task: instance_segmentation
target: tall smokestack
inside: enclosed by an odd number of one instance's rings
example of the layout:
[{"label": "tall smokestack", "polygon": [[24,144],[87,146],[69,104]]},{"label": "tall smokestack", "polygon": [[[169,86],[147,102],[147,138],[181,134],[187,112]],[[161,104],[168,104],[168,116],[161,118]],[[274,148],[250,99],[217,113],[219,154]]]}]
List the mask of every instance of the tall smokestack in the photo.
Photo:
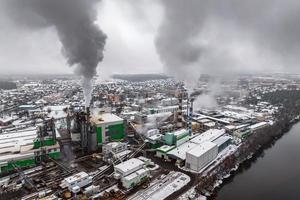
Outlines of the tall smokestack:
[{"label": "tall smokestack", "polygon": [[183,95],[181,90],[179,90],[178,97],[179,104],[179,108],[177,112],[177,126],[178,128],[182,128],[183,126],[183,115],[182,117],[183,112],[182,114],[183,110],[182,112],[183,106]]},{"label": "tall smokestack", "polygon": [[192,125],[193,109],[193,100],[191,96],[190,95],[188,106],[189,111],[188,116],[188,125],[189,135],[192,136]]},{"label": "tall smokestack", "polygon": [[102,61],[103,57],[103,52],[106,40],[106,36],[95,23],[97,15],[96,8],[97,8],[96,4],[101,0],[4,0],[8,10],[12,10],[15,12],[10,12],[11,18],[21,25],[24,26],[24,25],[34,29],[41,29],[50,27],[54,27],[62,45],[62,52],[70,66],[76,66],[75,72],[82,77],[82,83],[86,106],[90,105],[92,89],[92,79],[96,74],[96,70],[98,63]]}]

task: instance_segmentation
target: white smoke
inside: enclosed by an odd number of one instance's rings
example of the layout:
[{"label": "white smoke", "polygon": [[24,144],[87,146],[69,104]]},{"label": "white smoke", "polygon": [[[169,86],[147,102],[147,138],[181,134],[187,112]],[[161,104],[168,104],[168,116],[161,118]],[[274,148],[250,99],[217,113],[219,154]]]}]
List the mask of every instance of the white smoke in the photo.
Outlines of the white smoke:
[{"label": "white smoke", "polygon": [[92,79],[91,79],[84,77],[82,79],[82,83],[83,91],[85,102],[85,107],[89,107],[91,102],[92,92],[93,88]]}]

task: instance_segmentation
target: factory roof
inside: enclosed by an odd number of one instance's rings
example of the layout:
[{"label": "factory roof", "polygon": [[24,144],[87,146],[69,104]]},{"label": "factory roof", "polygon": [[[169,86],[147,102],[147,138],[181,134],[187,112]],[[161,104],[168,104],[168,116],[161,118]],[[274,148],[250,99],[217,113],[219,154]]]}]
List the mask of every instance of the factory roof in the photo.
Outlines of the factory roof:
[{"label": "factory roof", "polygon": [[67,112],[64,111],[64,109],[70,107],[69,105],[59,105],[57,106],[47,106],[43,108],[43,111],[47,111],[45,112],[51,111],[48,113],[48,117],[56,119],[66,118],[67,116]]},{"label": "factory roof", "polygon": [[13,118],[11,117],[2,117],[4,118],[0,118],[0,122],[5,123],[7,123],[13,121]]},{"label": "factory roof", "polygon": [[183,134],[188,134],[188,130],[186,129],[181,129],[179,130],[178,130],[174,132],[174,136],[181,136]]},{"label": "factory roof", "polygon": [[213,141],[213,143],[214,143],[219,146],[220,146],[224,143],[227,142],[227,141],[232,139],[229,135],[226,135],[222,136]]},{"label": "factory roof", "polygon": [[185,160],[186,158],[186,152],[187,152],[192,149],[196,146],[197,146],[197,144],[190,142],[186,142],[179,146],[168,152],[167,155],[176,159]]},{"label": "factory roof", "polygon": [[187,153],[196,157],[198,157],[202,155],[208,151],[216,146],[216,144],[212,142],[207,141],[202,143],[201,144],[196,146],[196,147],[193,148],[189,151]]},{"label": "factory roof", "polygon": [[209,130],[196,136],[193,139],[189,140],[193,143],[200,144],[206,141],[212,141],[216,139],[225,134],[225,130],[223,129],[209,129]]},{"label": "factory roof", "polygon": [[35,136],[37,135],[36,130],[37,129],[29,129],[24,131],[12,132],[4,133],[0,134],[0,141],[1,141],[5,139],[18,139],[24,137],[31,136]]},{"label": "factory roof", "polygon": [[95,125],[99,125],[103,124],[108,123],[123,122],[123,119],[119,117],[118,116],[111,113],[104,113],[100,114],[96,116],[94,116],[91,118],[91,122],[97,124]]},{"label": "factory roof", "polygon": [[266,123],[268,122],[260,122],[258,123],[257,123],[253,125],[249,126],[249,128],[253,130],[254,129],[260,128],[268,124]]},{"label": "factory roof", "polygon": [[174,146],[164,145],[160,147],[155,150],[165,153],[166,153],[170,151],[176,147]]},{"label": "factory roof", "polygon": [[122,163],[115,166],[115,170],[116,169],[121,172],[125,174],[136,168],[139,168],[143,166],[144,164],[144,162],[136,158],[131,158],[133,159],[130,159]]},{"label": "factory roof", "polygon": [[196,120],[198,120],[198,121],[203,119],[207,119],[205,118],[215,121],[217,121],[224,124],[230,124],[230,122],[229,121],[217,118],[208,116],[207,115],[199,114],[194,113],[194,115],[197,115]]},{"label": "factory roof", "polygon": [[157,134],[147,137],[147,139],[154,141],[161,139],[163,136],[162,134]]},{"label": "factory roof", "polygon": [[68,184],[71,184],[79,180],[81,180],[88,177],[89,175],[85,172],[80,172],[76,174],[68,177],[64,179]]},{"label": "factory roof", "polygon": [[34,139],[38,136],[37,135],[35,128],[34,130],[30,130],[17,132],[12,132],[1,134],[0,135],[0,154],[3,153],[12,152],[16,152],[21,150],[21,146],[31,145],[31,149],[33,146]]},{"label": "factory roof", "polygon": [[13,154],[1,155],[0,158],[0,162],[7,162],[11,161],[22,160],[34,157],[34,153],[32,152],[28,153],[22,154]]},{"label": "factory roof", "polygon": [[107,146],[108,148],[108,146],[112,148],[117,148],[115,147],[121,146],[125,144],[126,145],[125,143],[117,142],[112,142],[105,144],[102,146]]}]

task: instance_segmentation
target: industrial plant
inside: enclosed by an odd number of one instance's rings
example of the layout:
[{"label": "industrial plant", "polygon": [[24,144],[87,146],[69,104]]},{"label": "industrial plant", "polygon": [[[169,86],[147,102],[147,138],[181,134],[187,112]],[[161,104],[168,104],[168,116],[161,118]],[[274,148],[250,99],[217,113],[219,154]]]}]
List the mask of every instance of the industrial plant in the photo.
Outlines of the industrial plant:
[{"label": "industrial plant", "polygon": [[[16,80],[17,89],[1,90],[0,147],[0,199],[141,199],[150,199],[191,198],[196,196],[191,191],[197,188],[199,177],[207,177],[220,172],[219,168],[238,155],[250,139],[276,122],[276,116],[280,111],[280,105],[273,105],[262,98],[264,93],[279,90],[291,91],[300,88],[293,80],[278,84],[275,77],[271,85],[268,79],[247,78],[247,86],[237,87],[230,82],[223,82],[222,88],[225,92],[215,97],[219,103],[217,107],[202,107],[196,99],[208,91],[204,79],[192,94],[188,93],[183,84],[172,79],[163,79],[134,82],[115,79],[95,84],[90,105],[86,106],[81,89],[75,77],[53,81],[37,80]],[[248,104],[250,98],[256,98],[256,104]]]}]

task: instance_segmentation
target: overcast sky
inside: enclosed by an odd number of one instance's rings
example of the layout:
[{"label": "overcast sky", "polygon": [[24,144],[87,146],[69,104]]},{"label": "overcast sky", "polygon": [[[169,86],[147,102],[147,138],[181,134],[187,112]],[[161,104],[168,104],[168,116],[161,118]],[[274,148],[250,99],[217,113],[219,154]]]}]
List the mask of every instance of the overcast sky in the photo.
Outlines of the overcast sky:
[{"label": "overcast sky", "polygon": [[[103,62],[98,65],[98,74],[125,73],[159,73],[163,72],[162,65],[155,50],[154,43],[154,37],[161,17],[159,5],[155,4],[151,4],[151,6],[142,8],[146,12],[140,15],[136,9],[121,1],[117,0],[104,0],[98,6],[98,16],[96,22],[108,36],[106,43]],[[0,9],[0,23],[1,27],[0,38],[0,69],[1,73],[70,73],[74,72],[66,63],[65,59],[61,53],[61,44],[54,29],[50,28],[34,30],[27,28],[17,26],[12,21],[8,19],[8,15],[3,10],[3,5]],[[148,17],[154,13],[152,12],[156,12],[155,16]],[[143,15],[144,19],[140,19]]]},{"label": "overcast sky", "polygon": [[[220,72],[224,73],[241,72],[255,72],[259,71],[270,72],[299,72],[299,39],[300,31],[299,24],[300,10],[298,1],[288,0],[255,0],[243,1],[231,0],[225,1],[221,4],[214,0],[193,0],[189,1],[177,0],[103,0],[97,6],[98,13],[96,22],[107,36],[103,62],[98,65],[98,75],[105,76],[114,73],[160,73],[165,72],[186,78],[194,73],[183,74],[187,70],[200,72],[195,74]],[[0,2],[0,70],[2,74],[17,73],[72,73],[73,69],[69,67],[61,52],[61,44],[55,29],[50,27],[35,30],[15,24],[10,18],[9,11]]]}]

